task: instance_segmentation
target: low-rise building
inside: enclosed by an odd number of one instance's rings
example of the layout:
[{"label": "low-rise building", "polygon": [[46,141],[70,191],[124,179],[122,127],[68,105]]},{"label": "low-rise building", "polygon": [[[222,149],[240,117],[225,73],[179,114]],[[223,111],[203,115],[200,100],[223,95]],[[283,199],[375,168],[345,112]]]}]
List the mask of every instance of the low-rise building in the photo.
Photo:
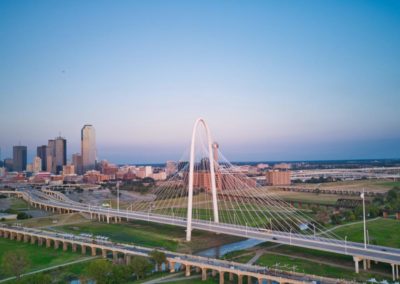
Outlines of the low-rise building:
[{"label": "low-rise building", "polygon": [[266,185],[290,185],[291,183],[291,173],[292,172],[288,171],[271,170],[266,172]]}]

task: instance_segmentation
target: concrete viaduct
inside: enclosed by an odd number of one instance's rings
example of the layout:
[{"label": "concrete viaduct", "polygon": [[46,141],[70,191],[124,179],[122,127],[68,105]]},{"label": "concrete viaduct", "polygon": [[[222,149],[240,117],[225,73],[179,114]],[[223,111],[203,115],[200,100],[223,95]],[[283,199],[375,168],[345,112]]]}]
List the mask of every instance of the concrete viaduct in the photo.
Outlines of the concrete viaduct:
[{"label": "concrete viaduct", "polygon": [[[69,206],[75,204],[79,206],[83,205],[68,199],[66,204],[62,206],[59,204],[51,204],[51,203],[35,199],[31,199],[30,195],[26,192],[22,191],[1,191],[1,193],[10,195],[13,194],[18,196],[29,202],[34,207],[53,212],[62,214],[64,213],[81,212],[81,210],[76,210]],[[100,212],[98,211],[91,211],[89,206],[88,211],[91,219],[96,219],[99,221],[106,221],[108,224],[111,221],[120,222],[122,218],[126,218],[126,220],[129,220],[128,216],[126,217],[117,216],[116,214],[111,214],[105,210]],[[359,264],[362,260],[364,270],[370,269],[372,256],[369,258],[364,257],[357,254],[353,254],[353,258],[355,265],[355,272],[359,274]],[[65,202],[65,196],[61,193],[49,190],[42,191],[43,198],[50,196],[54,199]],[[399,279],[399,263],[394,261],[388,263],[391,265],[392,271],[393,280]],[[375,258],[375,262],[377,261]],[[383,262],[385,261],[379,260]]]},{"label": "concrete viaduct", "polygon": [[[269,284],[273,281],[280,283],[294,284],[307,283],[311,283],[313,279],[302,273],[282,272],[275,271],[276,275],[262,267],[231,262],[190,255],[181,254],[173,252],[164,251],[167,256],[166,268],[172,273],[178,270],[184,270],[186,276],[190,276],[192,272],[201,273],[202,280],[206,280],[210,273],[214,278],[219,273],[219,283],[224,284],[226,274],[232,282],[235,278],[239,284],[242,284],[244,277],[248,277],[248,283],[254,279],[260,284],[267,282]],[[0,226],[0,237],[49,248],[60,249],[64,251],[71,249],[74,253],[79,251],[85,255],[89,253],[93,256],[101,256],[107,259],[108,253],[112,254],[114,263],[123,263],[130,264],[131,257],[136,255],[148,257],[152,249],[124,244],[118,244],[106,241],[102,241],[98,242],[90,239],[78,238],[73,237],[67,238],[60,234],[29,228]],[[325,283],[338,283],[338,280],[322,277]],[[244,269],[243,267],[249,267],[249,270]],[[340,281],[342,284],[346,281]],[[318,277],[319,281],[322,278]]]}]

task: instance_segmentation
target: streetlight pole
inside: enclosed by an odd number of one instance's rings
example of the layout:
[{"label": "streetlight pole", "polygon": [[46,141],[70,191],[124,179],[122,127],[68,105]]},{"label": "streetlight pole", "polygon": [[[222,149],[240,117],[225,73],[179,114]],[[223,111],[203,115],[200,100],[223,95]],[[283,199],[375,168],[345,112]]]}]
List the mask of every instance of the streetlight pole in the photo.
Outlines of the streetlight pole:
[{"label": "streetlight pole", "polygon": [[366,221],[365,204],[365,192],[363,187],[363,191],[361,195],[361,196],[363,203],[363,222],[364,238],[364,247],[366,250],[367,246],[367,240],[366,225]]},{"label": "streetlight pole", "polygon": [[117,210],[119,213],[119,181],[117,181]]}]

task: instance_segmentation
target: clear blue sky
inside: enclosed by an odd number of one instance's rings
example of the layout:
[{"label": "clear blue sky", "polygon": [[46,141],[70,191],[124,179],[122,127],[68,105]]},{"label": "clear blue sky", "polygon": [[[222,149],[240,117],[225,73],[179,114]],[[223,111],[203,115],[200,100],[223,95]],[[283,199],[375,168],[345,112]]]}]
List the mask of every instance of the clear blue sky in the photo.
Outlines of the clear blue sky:
[{"label": "clear blue sky", "polygon": [[400,158],[400,1],[151,1],[27,1],[1,0],[0,5],[0,144],[2,157],[11,156],[12,146],[20,143],[28,146],[29,157],[33,157],[37,146],[60,134],[68,139],[68,156],[79,150],[80,129],[86,122],[96,127],[99,158],[117,162],[156,162],[179,158],[189,143],[192,125],[198,115],[206,118],[223,153],[231,160],[272,160],[382,158]]}]

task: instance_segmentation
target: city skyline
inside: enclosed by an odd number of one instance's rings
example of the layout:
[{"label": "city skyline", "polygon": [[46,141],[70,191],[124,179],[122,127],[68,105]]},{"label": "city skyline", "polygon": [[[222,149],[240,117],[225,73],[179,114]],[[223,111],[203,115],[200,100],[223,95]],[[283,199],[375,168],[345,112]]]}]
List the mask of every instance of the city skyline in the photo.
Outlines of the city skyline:
[{"label": "city skyline", "polygon": [[267,1],[254,4],[245,2],[205,1],[188,3],[177,1],[151,3],[122,1],[117,3],[90,1],[83,3],[70,2],[59,5],[50,1],[16,3],[12,1],[2,1],[0,9],[6,13],[0,18],[0,30],[3,40],[0,50],[3,66],[0,70],[0,143],[2,159],[12,157],[13,145],[28,145],[28,161],[32,161],[36,148],[60,133],[68,140],[68,161],[73,153],[80,152],[80,129],[86,122],[95,126],[98,157],[117,163],[153,163],[179,159],[189,144],[191,127],[197,117],[202,116],[208,121],[214,138],[221,146],[221,151],[232,161],[357,159],[370,158],[400,158],[400,120],[397,115],[400,104],[400,69],[397,64],[400,60],[400,5],[397,1],[361,2],[327,1],[323,3],[304,1],[291,2]]}]

